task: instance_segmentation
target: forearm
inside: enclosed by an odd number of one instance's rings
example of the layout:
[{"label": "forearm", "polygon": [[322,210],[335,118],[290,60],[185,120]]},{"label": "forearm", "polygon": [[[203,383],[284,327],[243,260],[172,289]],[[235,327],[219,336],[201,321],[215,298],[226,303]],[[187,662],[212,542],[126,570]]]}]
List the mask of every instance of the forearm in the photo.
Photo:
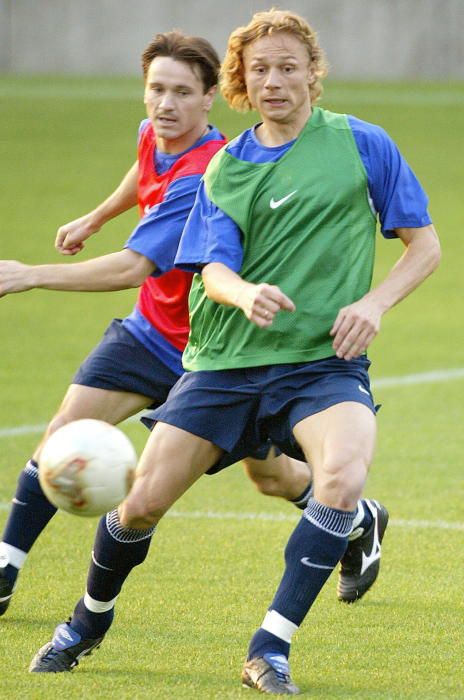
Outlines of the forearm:
[{"label": "forearm", "polygon": [[136,162],[127,173],[119,185],[112,194],[88,214],[92,223],[97,229],[101,227],[110,220],[130,209],[137,204],[138,199],[137,195],[138,177],[138,162]]},{"label": "forearm", "polygon": [[64,291],[86,291],[90,292],[122,290],[139,286],[155,267],[152,262],[143,256],[130,250],[126,249],[115,253],[79,263],[67,264],[27,265],[14,261],[0,261],[0,297],[8,294],[21,292],[36,288]]},{"label": "forearm", "polygon": [[236,273],[222,263],[211,263],[205,266],[202,273],[207,297],[220,304],[240,308],[249,320],[262,328],[266,328],[272,325],[275,315],[281,311],[295,311],[295,306],[291,299],[282,292],[279,287],[265,283],[256,284],[245,281]]},{"label": "forearm", "polygon": [[376,303],[384,313],[410,294],[416,288],[436,269],[440,261],[440,245],[433,226],[428,226],[413,237],[409,237],[407,230],[398,230],[399,234],[406,231],[406,235],[401,235],[403,241],[407,247],[404,253],[384,280],[371,291],[366,297]]},{"label": "forearm", "polygon": [[242,279],[239,275],[222,263],[210,263],[203,268],[202,275],[206,293],[209,298],[217,303],[229,306],[241,306],[240,301],[246,291],[255,286]]}]

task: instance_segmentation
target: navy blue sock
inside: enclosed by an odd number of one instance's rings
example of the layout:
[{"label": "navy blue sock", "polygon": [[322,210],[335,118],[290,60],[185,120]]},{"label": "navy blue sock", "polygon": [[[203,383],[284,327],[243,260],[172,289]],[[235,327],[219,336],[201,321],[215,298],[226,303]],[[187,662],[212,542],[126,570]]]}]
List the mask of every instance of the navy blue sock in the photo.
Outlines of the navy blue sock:
[{"label": "navy blue sock", "polygon": [[[28,553],[48,523],[57,511],[56,507],[51,504],[43,493],[38,477],[38,465],[34,460],[30,460],[19,476],[16,491],[12,503],[12,507],[3,533],[2,542],[15,548],[24,554]],[[18,573],[18,567],[10,564],[5,567],[5,575],[14,583]]]},{"label": "navy blue sock", "polygon": [[83,638],[96,638],[104,635],[112,624],[116,599],[130,571],[146,559],[154,529],[140,530],[122,527],[116,510],[101,518],[97,531],[87,581],[87,594],[77,603],[70,625]]},{"label": "navy blue sock", "polygon": [[114,617],[114,606],[108,610],[100,613],[94,613],[88,610],[85,604],[85,599],[83,596],[78,602],[74,610],[72,619],[69,623],[73,630],[77,632],[83,639],[96,639],[104,636],[112,624]]},{"label": "navy blue sock", "polygon": [[313,485],[311,480],[303,491],[298,497],[293,499],[289,499],[291,503],[294,503],[296,507],[301,508],[299,509],[304,510],[307,506],[309,498],[313,495]]},{"label": "navy blue sock", "polygon": [[320,591],[344,553],[347,545],[347,537],[352,527],[352,523],[355,513],[330,508],[311,498],[301,519],[290,537],[285,550],[286,570],[261,628],[256,632],[251,641],[247,658],[261,657],[266,653],[277,653],[288,657],[290,648],[291,636],[301,624]]}]

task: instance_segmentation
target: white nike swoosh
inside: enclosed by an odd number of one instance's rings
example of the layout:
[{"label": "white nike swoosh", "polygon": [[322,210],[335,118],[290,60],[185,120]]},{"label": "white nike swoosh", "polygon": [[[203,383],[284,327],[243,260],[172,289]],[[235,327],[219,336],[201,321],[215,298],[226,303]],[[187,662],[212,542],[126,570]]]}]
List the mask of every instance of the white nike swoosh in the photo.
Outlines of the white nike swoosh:
[{"label": "white nike swoosh", "polygon": [[363,386],[359,384],[358,387],[359,390],[363,393],[370,396],[370,392],[363,387]]},{"label": "white nike swoosh", "polygon": [[301,563],[307,566],[314,568],[328,570],[333,570],[334,566],[332,566],[323,565],[312,563],[308,557],[304,557],[300,559]]},{"label": "white nike swoosh", "polygon": [[366,555],[363,551],[362,556],[361,575],[376,561],[380,559],[381,553],[381,548],[378,535],[378,517],[375,517],[374,532],[374,539],[372,547],[370,554]]},{"label": "white nike swoosh", "polygon": [[26,506],[29,504],[27,502],[23,502],[19,500],[15,497],[12,499],[12,503],[17,505]]},{"label": "white nike swoosh", "polygon": [[286,201],[295,194],[296,194],[297,190],[295,190],[284,197],[278,200],[274,200],[273,196],[270,201],[270,207],[271,209],[275,209],[279,207]]}]

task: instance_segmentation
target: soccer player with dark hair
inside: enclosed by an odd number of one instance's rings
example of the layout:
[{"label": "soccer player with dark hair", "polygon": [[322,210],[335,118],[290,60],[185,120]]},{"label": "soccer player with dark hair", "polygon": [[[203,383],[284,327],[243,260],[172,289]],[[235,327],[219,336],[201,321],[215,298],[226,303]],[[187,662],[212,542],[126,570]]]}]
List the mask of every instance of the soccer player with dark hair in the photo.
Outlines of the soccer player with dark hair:
[{"label": "soccer player with dark hair", "polygon": [[[252,637],[241,682],[264,693],[295,694],[300,691],[291,681],[288,664],[291,640],[336,565],[343,558],[373,453],[376,434],[375,406],[369,383],[367,350],[379,330],[383,314],[414,290],[439,265],[440,245],[427,210],[427,196],[394,143],[382,129],[350,116],[329,112],[314,105],[325,70],[317,37],[305,20],[290,12],[273,10],[256,14],[248,25],[231,34],[223,70],[223,91],[231,106],[253,106],[262,120],[221,149],[208,166],[182,237],[176,263],[179,268],[196,271],[190,296],[191,330],[184,356],[185,373],[153,417],[156,422],[140,460],[134,485],[119,510],[119,522],[139,537],[152,530],[169,508],[206,470],[224,467],[251,452],[266,439],[294,458],[305,458],[313,468],[314,491],[285,549],[285,571],[262,624]],[[377,216],[384,237],[402,241],[404,252],[383,281],[371,289]],[[362,571],[375,559],[379,545],[379,509],[370,513],[375,525],[369,545],[359,553]],[[51,655],[67,663],[57,640],[42,647],[31,664],[34,671]],[[90,629],[86,648],[100,643]],[[80,602],[72,620],[82,620]]]}]

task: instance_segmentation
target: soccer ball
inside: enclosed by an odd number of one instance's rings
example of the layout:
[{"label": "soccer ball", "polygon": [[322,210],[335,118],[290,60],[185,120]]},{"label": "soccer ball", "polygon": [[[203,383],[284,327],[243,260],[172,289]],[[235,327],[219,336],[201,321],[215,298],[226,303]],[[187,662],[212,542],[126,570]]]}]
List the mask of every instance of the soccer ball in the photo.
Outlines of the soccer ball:
[{"label": "soccer ball", "polygon": [[42,449],[39,464],[39,481],[48,500],[58,508],[70,513],[86,517],[102,515],[117,506],[126,496],[133,481],[137,458],[133,445],[124,433],[116,427],[101,420],[89,419],[80,419],[65,425],[54,432],[48,439]]}]

